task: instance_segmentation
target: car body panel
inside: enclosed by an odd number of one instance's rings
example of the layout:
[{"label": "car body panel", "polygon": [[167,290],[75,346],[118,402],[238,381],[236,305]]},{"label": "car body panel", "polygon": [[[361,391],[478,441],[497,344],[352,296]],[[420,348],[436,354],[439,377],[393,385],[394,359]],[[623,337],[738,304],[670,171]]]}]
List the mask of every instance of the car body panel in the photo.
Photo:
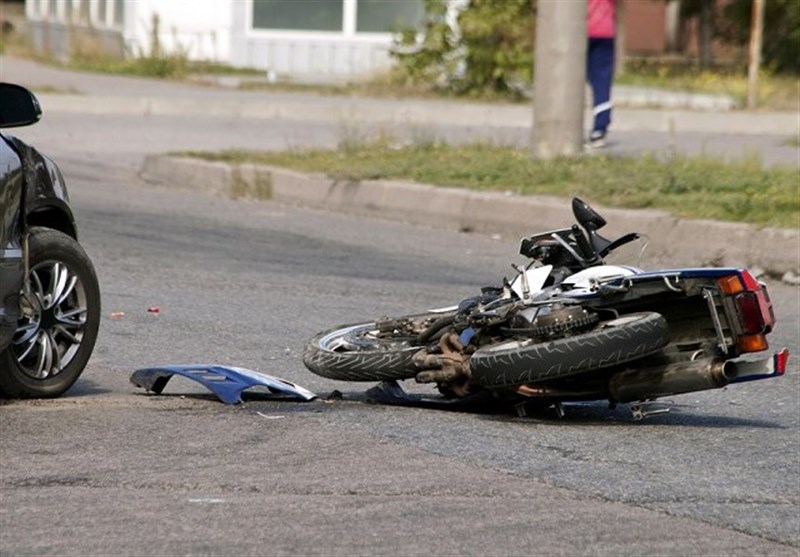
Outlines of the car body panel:
[{"label": "car body panel", "polygon": [[23,286],[25,268],[22,237],[24,228],[29,225],[43,226],[59,230],[77,239],[77,230],[74,217],[69,205],[69,198],[63,176],[55,163],[18,138],[5,134],[0,134],[0,352],[8,346],[15,331],[20,315],[19,297]]},{"label": "car body panel", "polygon": [[20,230],[20,215],[23,186],[23,174],[21,162],[15,150],[0,135],[0,351],[9,344],[14,333],[20,315],[19,296],[23,284],[24,268]]}]

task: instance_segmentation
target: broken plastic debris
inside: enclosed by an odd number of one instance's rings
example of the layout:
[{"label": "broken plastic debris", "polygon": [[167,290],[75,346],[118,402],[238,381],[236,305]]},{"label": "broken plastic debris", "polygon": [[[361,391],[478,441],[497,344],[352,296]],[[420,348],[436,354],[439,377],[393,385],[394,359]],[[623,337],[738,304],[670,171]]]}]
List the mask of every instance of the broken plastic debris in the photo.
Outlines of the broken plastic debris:
[{"label": "broken plastic debris", "polygon": [[110,316],[113,318],[121,318],[125,316],[125,313],[121,311],[117,311],[115,312],[111,312]]},{"label": "broken plastic debris", "polygon": [[160,307],[156,306],[151,306],[153,307],[149,307],[147,311],[150,313],[159,314],[160,312]]},{"label": "broken plastic debris", "polygon": [[271,420],[272,420],[282,419],[286,417],[282,415],[271,415],[265,414],[261,412],[257,412],[258,415],[266,419]]},{"label": "broken plastic debris", "polygon": [[306,402],[315,399],[317,395],[298,385],[280,378],[241,368],[212,364],[200,365],[174,365],[160,366],[136,370],[129,379],[132,383],[149,391],[160,394],[171,377],[175,374],[197,381],[214,393],[221,400],[227,404],[240,404],[242,391],[252,387],[266,387],[271,393]]}]

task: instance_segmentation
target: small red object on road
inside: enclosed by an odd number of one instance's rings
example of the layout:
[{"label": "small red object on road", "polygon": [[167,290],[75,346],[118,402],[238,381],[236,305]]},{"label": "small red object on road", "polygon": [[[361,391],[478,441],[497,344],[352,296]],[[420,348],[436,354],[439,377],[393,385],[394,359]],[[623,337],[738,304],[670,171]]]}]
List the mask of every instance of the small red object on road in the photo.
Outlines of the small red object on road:
[{"label": "small red object on road", "polygon": [[160,313],[160,309],[158,306],[149,307],[147,311],[150,313],[154,313],[156,314]]}]

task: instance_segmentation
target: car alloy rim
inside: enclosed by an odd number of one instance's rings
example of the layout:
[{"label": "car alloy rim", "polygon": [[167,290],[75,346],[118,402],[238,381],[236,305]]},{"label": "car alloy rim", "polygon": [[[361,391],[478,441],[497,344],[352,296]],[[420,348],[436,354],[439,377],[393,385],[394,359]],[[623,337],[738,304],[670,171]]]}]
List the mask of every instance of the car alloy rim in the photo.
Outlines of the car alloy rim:
[{"label": "car alloy rim", "polygon": [[46,261],[35,266],[30,273],[30,294],[22,298],[22,316],[12,343],[14,354],[22,371],[36,379],[46,379],[59,373],[74,359],[81,345],[87,324],[87,299],[85,289],[79,277],[62,261]]}]

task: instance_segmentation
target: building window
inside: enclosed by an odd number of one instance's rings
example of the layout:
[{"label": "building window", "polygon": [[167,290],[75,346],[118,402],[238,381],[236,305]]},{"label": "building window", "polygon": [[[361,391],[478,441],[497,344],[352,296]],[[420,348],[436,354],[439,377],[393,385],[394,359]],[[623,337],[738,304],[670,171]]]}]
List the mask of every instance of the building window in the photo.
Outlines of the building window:
[{"label": "building window", "polygon": [[42,17],[51,17],[55,15],[55,11],[53,9],[53,2],[50,0],[42,0],[41,4],[38,6],[41,11]]},{"label": "building window", "polygon": [[105,0],[101,0],[92,5],[96,11],[93,18],[94,23],[101,26],[107,26],[107,5]]},{"label": "building window", "polygon": [[253,0],[253,28],[260,29],[333,31],[341,32],[343,28],[343,0]]},{"label": "building window", "polygon": [[357,0],[357,19],[356,28],[357,32],[377,32],[381,33],[394,32],[408,28],[419,28],[424,14],[424,8],[422,0]]},{"label": "building window", "polygon": [[88,24],[90,20],[90,9],[89,0],[72,0],[69,2],[68,15],[68,19],[73,23]]},{"label": "building window", "polygon": [[124,20],[124,0],[114,0],[113,13],[113,18],[115,26],[122,27]]}]

